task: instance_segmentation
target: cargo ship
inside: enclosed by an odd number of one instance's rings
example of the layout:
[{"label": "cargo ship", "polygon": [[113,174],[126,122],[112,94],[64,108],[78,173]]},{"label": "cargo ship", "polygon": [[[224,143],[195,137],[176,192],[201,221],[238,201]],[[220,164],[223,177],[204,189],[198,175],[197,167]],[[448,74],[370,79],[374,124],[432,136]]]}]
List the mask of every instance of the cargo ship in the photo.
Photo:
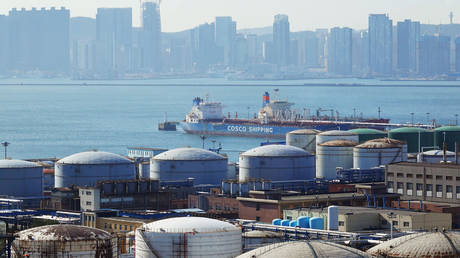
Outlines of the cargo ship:
[{"label": "cargo ship", "polygon": [[[344,117],[340,117],[337,111],[329,109],[317,109],[315,115],[308,115],[305,109],[302,115],[290,109],[295,104],[284,100],[280,100],[276,97],[271,101],[269,92],[264,92],[262,100],[262,107],[258,113],[253,119],[239,119],[237,114],[233,117],[223,115],[222,107],[222,103],[218,102],[210,102],[207,96],[205,100],[199,97],[194,98],[192,108],[180,125],[186,133],[204,135],[219,135],[268,138],[275,138],[279,139],[284,138],[287,133],[299,129],[314,129],[322,131],[335,130],[348,130],[358,128],[369,128],[383,130],[388,129],[393,125],[389,124],[389,119],[382,118]],[[279,92],[275,89],[275,93]]]}]

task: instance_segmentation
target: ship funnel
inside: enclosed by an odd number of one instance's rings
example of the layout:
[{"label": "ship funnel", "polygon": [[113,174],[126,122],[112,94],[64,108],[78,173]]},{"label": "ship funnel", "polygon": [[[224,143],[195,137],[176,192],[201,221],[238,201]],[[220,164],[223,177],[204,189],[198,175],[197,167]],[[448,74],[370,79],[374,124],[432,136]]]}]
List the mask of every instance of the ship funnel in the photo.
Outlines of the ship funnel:
[{"label": "ship funnel", "polygon": [[268,104],[270,103],[270,96],[268,92],[265,92],[263,96],[263,104],[262,106],[264,107]]}]

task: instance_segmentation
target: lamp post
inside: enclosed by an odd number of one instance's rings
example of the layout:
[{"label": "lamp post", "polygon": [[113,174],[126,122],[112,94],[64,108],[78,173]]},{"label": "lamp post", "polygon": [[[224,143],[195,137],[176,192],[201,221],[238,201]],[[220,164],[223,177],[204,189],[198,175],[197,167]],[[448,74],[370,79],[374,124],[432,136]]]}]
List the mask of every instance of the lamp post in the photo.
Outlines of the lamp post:
[{"label": "lamp post", "polygon": [[458,114],[455,114],[455,125],[458,125]]},{"label": "lamp post", "polygon": [[4,159],[7,159],[7,148],[10,143],[6,141],[1,143],[4,148]]},{"label": "lamp post", "polygon": [[204,135],[201,135],[200,137],[202,140],[202,147],[204,150],[205,143],[205,139],[208,138]]},{"label": "lamp post", "polygon": [[412,112],[410,113],[411,117],[411,124],[413,127],[414,123],[414,113]]},{"label": "lamp post", "polygon": [[388,213],[388,217],[390,220],[390,239],[393,239],[393,223],[392,219],[396,217],[394,213],[393,212],[389,212],[391,213]]}]

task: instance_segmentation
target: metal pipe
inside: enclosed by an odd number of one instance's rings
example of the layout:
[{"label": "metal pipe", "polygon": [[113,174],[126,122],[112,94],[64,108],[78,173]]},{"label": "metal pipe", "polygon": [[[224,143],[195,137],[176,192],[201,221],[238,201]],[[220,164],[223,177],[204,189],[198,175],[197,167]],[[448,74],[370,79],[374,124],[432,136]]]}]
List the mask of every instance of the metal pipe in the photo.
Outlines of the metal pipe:
[{"label": "metal pipe", "polygon": [[455,164],[458,164],[458,146],[457,142],[454,143],[455,151]]}]

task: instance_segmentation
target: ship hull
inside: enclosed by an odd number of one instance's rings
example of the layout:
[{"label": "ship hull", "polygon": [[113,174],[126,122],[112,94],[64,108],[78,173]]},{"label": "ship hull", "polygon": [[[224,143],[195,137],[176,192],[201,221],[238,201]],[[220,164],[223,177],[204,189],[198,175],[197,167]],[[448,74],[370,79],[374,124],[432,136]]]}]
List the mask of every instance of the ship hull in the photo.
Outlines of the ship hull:
[{"label": "ship hull", "polygon": [[[267,138],[284,139],[286,134],[289,132],[300,129],[313,129],[322,131],[335,130],[348,130],[359,127],[352,124],[341,124],[340,125],[332,123],[324,124],[319,123],[315,124],[284,125],[280,125],[241,123],[217,122],[205,122],[195,123],[181,122],[180,125],[186,133],[202,135],[217,135],[226,136],[249,137]],[[385,130],[385,125],[380,126],[372,126],[372,128]]]}]

